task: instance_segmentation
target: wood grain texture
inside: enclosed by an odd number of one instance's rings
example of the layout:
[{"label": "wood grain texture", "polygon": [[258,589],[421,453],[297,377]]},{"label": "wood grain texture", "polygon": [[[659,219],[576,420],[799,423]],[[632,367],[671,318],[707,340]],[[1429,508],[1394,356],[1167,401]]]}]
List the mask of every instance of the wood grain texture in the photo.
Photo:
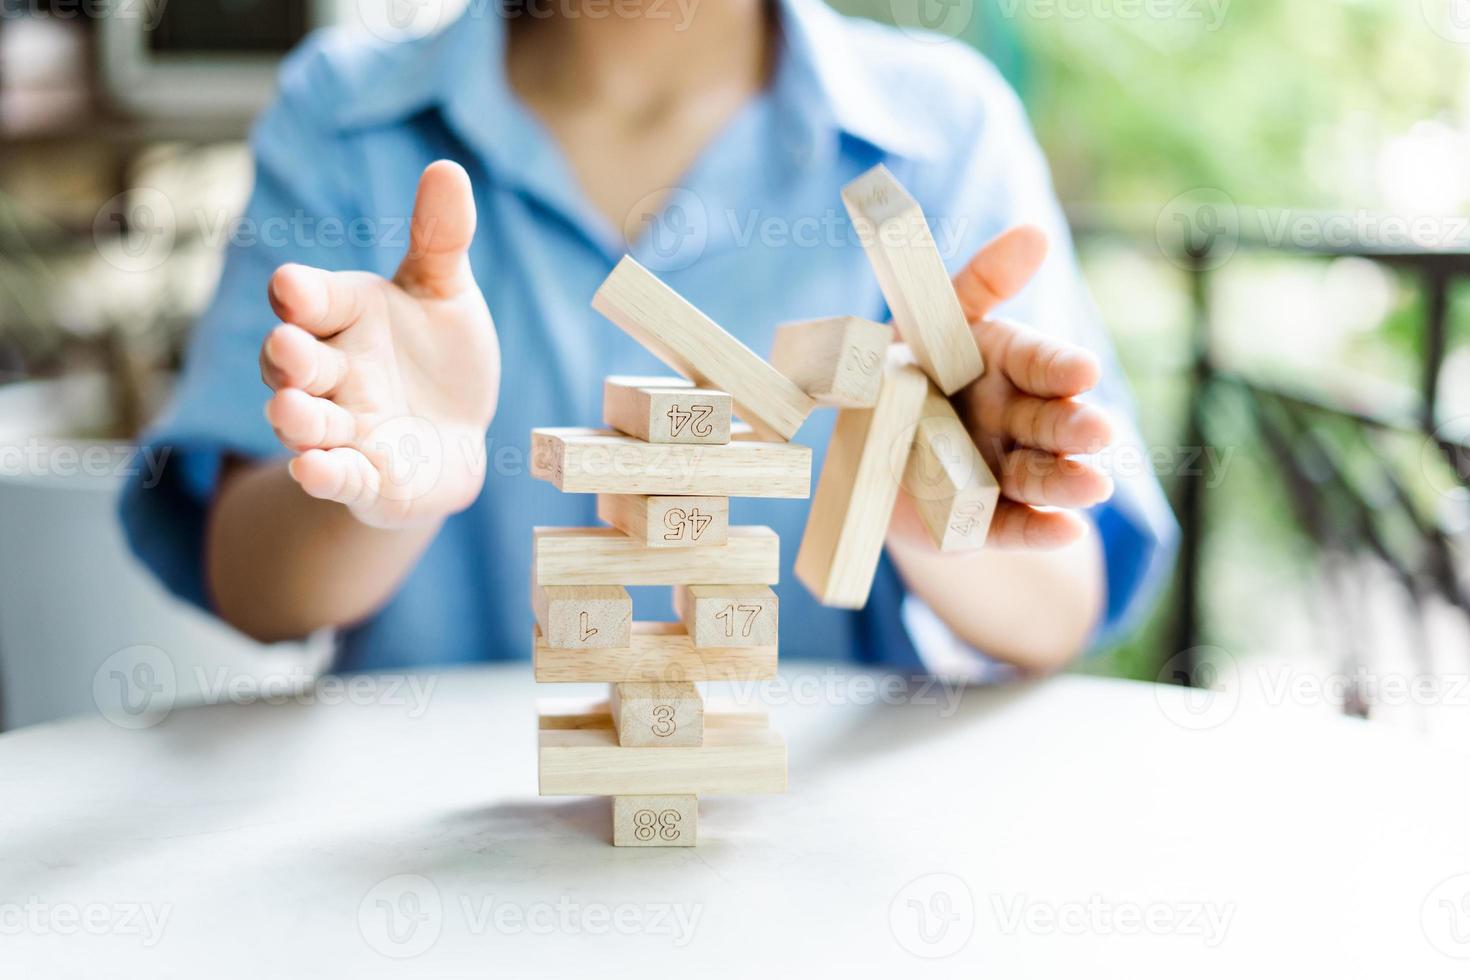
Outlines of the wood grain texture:
[{"label": "wood grain texture", "polygon": [[[546,730],[591,729],[613,729],[609,699],[596,697],[537,698],[536,705],[539,729]],[[764,728],[769,726],[769,717],[764,709],[731,699],[706,695],[704,721],[706,731],[715,728]]]},{"label": "wood grain texture", "polygon": [[770,588],[758,585],[691,585],[675,587],[674,592],[674,607],[696,647],[776,646],[778,640],[778,599]]},{"label": "wood grain texture", "polygon": [[539,428],[532,431],[532,476],[548,481],[563,492],[621,494],[804,498],[810,495],[812,459],[811,448],[795,444],[760,440],[751,433],[735,431],[729,444],[721,446],[652,444],[607,430],[580,428]]},{"label": "wood grain texture", "polygon": [[603,418],[607,425],[629,436],[652,443],[722,445],[731,441],[732,400],[729,394],[721,391],[696,387],[688,379],[612,376],[604,380]]},{"label": "wood grain texture", "polygon": [[926,376],[916,367],[890,356],[878,402],[873,409],[840,409],[813,501],[810,516],[795,563],[795,574],[824,605],[856,609],[865,605],[881,555],[884,539],[928,386]]},{"label": "wood grain texture", "polygon": [[800,388],[633,259],[625,255],[595,293],[591,305],[669,366],[699,385],[730,393],[736,413],[768,440],[788,440],[795,434],[815,404]]},{"label": "wood grain texture", "polygon": [[627,647],[631,641],[632,603],[628,591],[620,586],[542,586],[532,583],[533,609],[539,626],[549,645],[562,649],[616,648]]},{"label": "wood grain texture", "polygon": [[539,730],[539,791],[541,795],[664,795],[677,794],[710,795],[780,793],[786,790],[787,755],[784,740],[771,729],[710,728],[700,747],[623,747],[611,729]]},{"label": "wood grain texture", "polygon": [[615,528],[558,528],[538,527],[533,529],[533,576],[538,585],[666,585],[719,583],[740,583],[777,584],[780,575],[779,538],[771,528],[759,526],[730,527],[725,546],[681,549],[650,548]]},{"label": "wood grain texture", "polygon": [[940,551],[968,551],[983,548],[1000,495],[999,485],[948,398],[930,384],[902,482],[903,490],[913,499],[920,518]]},{"label": "wood grain texture", "polygon": [[546,683],[664,681],[759,680],[776,676],[778,646],[754,647],[695,648],[682,623],[634,621],[630,647],[580,650],[563,650],[550,647],[536,628],[533,634],[533,668],[536,681]]},{"label": "wood grain texture", "polygon": [[778,328],[772,350],[771,363],[789,377],[819,404],[841,407],[871,407],[877,399],[887,349],[894,339],[893,327],[854,316],[843,316],[785,324]]},{"label": "wood grain texture", "polygon": [[649,847],[694,846],[698,843],[698,797],[690,794],[677,795],[658,795],[614,796],[612,808],[613,842],[614,846]]},{"label": "wood grain texture", "polygon": [[841,196],[861,240],[902,339],[910,346],[918,363],[946,395],[951,395],[980,376],[984,370],[981,355],[921,208],[885,166],[878,165],[844,187]]},{"label": "wood grain texture", "polygon": [[704,704],[701,692],[690,682],[637,681],[612,684],[608,702],[611,715],[621,746],[696,746],[702,744],[704,735]]},{"label": "wood grain texture", "polygon": [[605,495],[598,496],[597,517],[650,548],[679,548],[719,546],[728,543],[729,521],[729,497],[646,495]]}]

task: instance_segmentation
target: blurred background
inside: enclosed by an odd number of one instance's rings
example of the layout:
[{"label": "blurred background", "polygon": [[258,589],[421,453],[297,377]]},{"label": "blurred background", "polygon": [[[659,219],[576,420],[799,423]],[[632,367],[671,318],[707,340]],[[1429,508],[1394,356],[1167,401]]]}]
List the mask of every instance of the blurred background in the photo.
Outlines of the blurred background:
[{"label": "blurred background", "polygon": [[[939,31],[984,50],[1020,90],[1051,161],[1092,288],[1112,329],[1139,402],[1148,458],[1112,460],[1113,465],[1154,467],[1169,490],[1185,534],[1171,592],[1133,638],[1078,667],[1083,671],[1214,688],[1228,696],[1359,715],[1459,739],[1470,737],[1470,602],[1462,551],[1470,526],[1470,348],[1466,348],[1470,227],[1470,0],[1343,0],[1330,4],[1268,0],[836,0],[845,13]],[[166,597],[124,550],[112,501],[126,474],[157,464],[129,448],[168,384],[192,321],[211,293],[231,224],[249,189],[248,120],[270,96],[275,63],[308,30],[331,24],[387,37],[445,17],[454,0],[0,0],[0,725],[11,727],[85,710],[106,696],[117,635],[139,637],[162,649],[199,651],[203,676],[215,666],[264,671],[302,662],[298,648],[260,650]]]}]

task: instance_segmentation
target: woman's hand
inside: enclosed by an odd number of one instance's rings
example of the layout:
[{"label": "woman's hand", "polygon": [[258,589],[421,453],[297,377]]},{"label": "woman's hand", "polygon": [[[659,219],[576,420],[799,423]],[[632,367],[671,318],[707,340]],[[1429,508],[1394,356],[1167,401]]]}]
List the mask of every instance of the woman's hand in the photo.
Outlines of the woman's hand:
[{"label": "woman's hand", "polygon": [[[985,319],[992,309],[1021,290],[1039,268],[1047,250],[1044,234],[1034,227],[1020,226],[1005,232],[981,249],[954,279],[956,291],[985,359],[985,375],[953,397],[953,402],[1001,486],[1001,498],[989,529],[988,547],[1054,550],[1075,542],[1087,531],[1083,518],[1072,510],[1105,501],[1112,493],[1112,480],[1095,466],[1068,457],[1102,451],[1113,441],[1110,419],[1100,409],[1074,400],[1097,385],[1101,368],[1095,356],[1078,347],[1009,322]],[[907,541],[928,540],[910,499],[903,496],[891,531]]]},{"label": "woman's hand", "polygon": [[275,392],[265,411],[281,442],[297,455],[289,464],[290,475],[309,496],[344,504],[361,522],[381,529],[430,525],[468,506],[479,495],[485,476],[484,436],[497,406],[501,369],[498,341],[488,307],[473,278],[467,253],[477,222],[469,176],[456,164],[441,160],[425,169],[418,187],[408,253],[391,281],[366,272],[331,272],[300,265],[283,265],[272,277],[269,292],[272,308],[282,322],[267,338],[259,355],[262,378]]}]

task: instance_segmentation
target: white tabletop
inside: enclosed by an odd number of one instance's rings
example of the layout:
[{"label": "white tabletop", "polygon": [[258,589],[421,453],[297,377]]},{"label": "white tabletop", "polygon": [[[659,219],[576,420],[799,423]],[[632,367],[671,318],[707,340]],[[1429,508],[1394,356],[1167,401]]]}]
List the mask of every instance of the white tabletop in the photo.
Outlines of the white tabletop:
[{"label": "white tabletop", "polygon": [[568,692],[531,683],[529,667],[470,669],[328,693],[317,703],[228,705],[174,712],[152,728],[128,729],[99,716],[0,736],[0,977],[61,977],[579,977],[812,976],[1101,977],[1465,976],[1470,959],[1470,830],[1466,758],[1389,727],[1244,706],[1220,712],[1176,689],[1076,677],[1000,690],[913,689],[875,689],[871,676],[798,664],[762,690],[791,749],[789,794],[701,800],[701,846],[694,849],[616,849],[609,845],[608,800],[536,797],[533,698]]}]

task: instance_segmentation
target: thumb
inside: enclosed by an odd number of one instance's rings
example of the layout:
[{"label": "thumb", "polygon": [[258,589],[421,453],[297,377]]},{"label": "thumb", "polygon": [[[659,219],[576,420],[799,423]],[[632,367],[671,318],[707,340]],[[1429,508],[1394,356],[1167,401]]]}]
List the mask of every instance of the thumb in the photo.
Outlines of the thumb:
[{"label": "thumb", "polygon": [[451,297],[470,287],[473,281],[467,252],[476,229],[476,211],[470,178],[462,166],[447,160],[439,160],[426,168],[420,179],[410,229],[410,247],[395,276],[395,282],[409,292],[441,298]]},{"label": "thumb", "polygon": [[954,278],[954,285],[964,313],[971,323],[981,320],[996,306],[1019,292],[1039,269],[1047,250],[1046,234],[1035,226],[1021,225],[1010,228],[982,247]]}]

